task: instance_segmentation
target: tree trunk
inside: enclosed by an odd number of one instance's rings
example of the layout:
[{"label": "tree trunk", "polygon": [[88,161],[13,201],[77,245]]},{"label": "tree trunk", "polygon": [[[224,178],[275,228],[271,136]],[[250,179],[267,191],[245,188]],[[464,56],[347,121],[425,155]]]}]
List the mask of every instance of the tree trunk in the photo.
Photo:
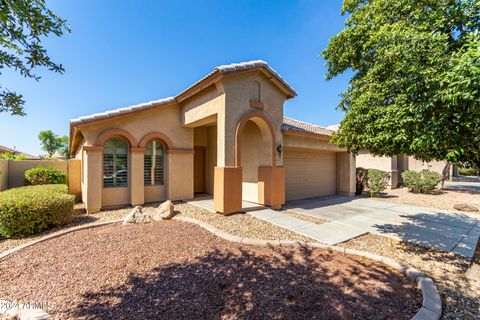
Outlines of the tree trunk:
[{"label": "tree trunk", "polygon": [[471,260],[469,269],[467,271],[467,277],[480,281],[480,237],[477,241],[476,249],[475,250],[473,256]]}]

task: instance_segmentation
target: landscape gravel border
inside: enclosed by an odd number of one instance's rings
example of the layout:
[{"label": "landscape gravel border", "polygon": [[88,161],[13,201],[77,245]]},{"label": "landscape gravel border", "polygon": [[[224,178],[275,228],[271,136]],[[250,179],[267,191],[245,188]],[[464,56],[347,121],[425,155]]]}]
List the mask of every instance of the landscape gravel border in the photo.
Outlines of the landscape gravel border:
[{"label": "landscape gravel border", "polygon": [[[242,237],[232,235],[218,229],[200,220],[188,217],[175,216],[173,219],[179,221],[194,224],[203,228],[215,235],[225,240],[242,244],[258,246],[322,248],[334,252],[361,256],[386,265],[402,273],[410,280],[416,282],[418,287],[422,292],[422,306],[411,320],[439,320],[442,314],[442,304],[440,296],[434,281],[422,272],[418,270],[397,262],[391,259],[376,255],[371,253],[358,250],[324,244],[316,242],[308,242],[285,240],[265,240]],[[83,225],[54,233],[33,241],[8,250],[0,255],[0,262],[10,255],[23,249],[44,241],[61,236],[65,234],[85,229],[117,223],[124,220],[120,219],[88,225]],[[30,309],[0,308],[0,314],[23,320],[46,320],[51,318],[43,309]]]}]

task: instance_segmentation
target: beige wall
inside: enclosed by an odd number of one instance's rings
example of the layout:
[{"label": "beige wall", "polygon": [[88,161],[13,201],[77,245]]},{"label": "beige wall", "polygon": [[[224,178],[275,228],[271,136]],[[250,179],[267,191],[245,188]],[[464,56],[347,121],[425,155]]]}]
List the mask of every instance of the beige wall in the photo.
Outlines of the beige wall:
[{"label": "beige wall", "polygon": [[356,166],[355,157],[351,153],[347,152],[337,152],[336,155],[336,167],[337,189],[337,193],[341,194],[354,195],[356,187]]},{"label": "beige wall", "polygon": [[[235,165],[235,141],[236,129],[243,116],[249,112],[257,111],[262,113],[269,121],[273,125],[275,133],[275,145],[283,144],[283,137],[281,131],[281,126],[283,122],[283,106],[284,102],[287,98],[283,92],[260,72],[241,74],[232,76],[222,81],[225,92],[225,115],[218,115],[218,145],[217,164],[220,166],[231,166]],[[255,81],[259,81],[261,88],[261,102],[265,105],[262,110],[255,109],[250,106],[250,102],[252,95],[252,86]],[[277,165],[281,165],[281,159],[277,158]],[[262,128],[262,132],[266,132],[268,128]]]},{"label": "beige wall", "polygon": [[5,159],[0,159],[0,191],[6,190],[8,187],[8,163],[9,161]]},{"label": "beige wall", "polygon": [[445,169],[448,164],[446,161],[436,161],[426,162],[419,160],[415,159],[413,156],[409,156],[408,159],[408,166],[407,170],[417,171],[428,170],[434,171],[438,173],[443,175],[443,173]]},{"label": "beige wall", "polygon": [[404,165],[403,158],[400,159],[396,156],[391,157],[383,156],[373,156],[367,151],[362,150],[357,154],[356,159],[356,168],[376,169],[388,172],[390,174],[389,185],[390,188],[396,188],[401,179],[400,175],[402,171],[398,169],[399,165],[401,168]]},{"label": "beige wall", "polygon": [[63,172],[68,173],[68,168],[67,161],[45,160],[21,160],[17,161],[9,161],[9,188],[13,188],[23,186],[25,185],[25,179],[24,175],[25,171],[32,168],[41,167],[46,167],[55,168]]},{"label": "beige wall", "polygon": [[0,160],[0,192],[6,189],[20,187],[25,185],[25,171],[26,171],[32,168],[41,167],[55,168],[67,174],[69,193],[74,194],[78,200],[80,200],[81,190],[80,161],[72,159],[67,161],[45,160]]}]

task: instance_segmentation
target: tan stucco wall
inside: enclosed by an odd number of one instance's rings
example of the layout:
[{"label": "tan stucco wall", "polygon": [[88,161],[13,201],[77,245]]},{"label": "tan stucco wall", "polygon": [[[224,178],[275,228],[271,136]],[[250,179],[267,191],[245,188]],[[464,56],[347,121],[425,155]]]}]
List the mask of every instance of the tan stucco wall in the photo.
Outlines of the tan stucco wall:
[{"label": "tan stucco wall", "polygon": [[176,153],[168,155],[168,199],[173,200],[181,200],[192,199],[194,195],[193,182],[193,153]]},{"label": "tan stucco wall", "polygon": [[208,144],[206,152],[206,172],[205,176],[206,180],[205,183],[206,187],[206,191],[212,195],[214,191],[214,176],[215,166],[217,166],[217,126],[211,126],[207,128],[207,144]]},{"label": "tan stucco wall", "polygon": [[73,159],[69,160],[68,161],[68,185],[69,193],[74,194],[76,197],[76,201],[80,201],[81,199],[81,160]]},{"label": "tan stucco wall", "polygon": [[114,207],[117,206],[126,205],[130,203],[129,194],[129,188],[125,187],[119,187],[117,188],[102,188],[102,195],[101,199],[102,203],[102,208]]},{"label": "tan stucco wall", "polygon": [[377,169],[389,172],[393,170],[397,170],[396,161],[393,161],[392,157],[380,156],[372,156],[369,152],[365,151],[359,151],[356,157],[356,166],[368,169]]},{"label": "tan stucco wall", "polygon": [[[103,166],[103,150],[101,145],[99,150],[91,150],[87,148],[83,153],[83,181],[82,188],[84,192],[83,198],[88,210],[92,212],[97,211],[102,207],[114,206],[127,204],[140,205],[147,202],[164,200],[169,194],[172,200],[191,198],[193,194],[188,191],[193,188],[192,176],[188,176],[189,170],[176,163],[172,164],[175,159],[184,165],[188,158],[192,158],[193,140],[194,136],[192,128],[181,127],[180,105],[170,105],[138,112],[123,116],[93,123],[80,128],[82,134],[85,138],[85,146],[95,146],[100,135],[108,130],[121,129],[129,133],[134,139],[134,145],[130,145],[128,168],[128,188],[114,188],[104,189],[102,176]],[[172,152],[168,151],[165,160],[166,165],[165,172],[165,186],[161,188],[145,188],[143,177],[144,154],[143,149],[139,148],[139,144],[144,136],[158,132],[168,138]],[[82,157],[81,150],[75,157]],[[175,152],[187,152],[180,154]]]},{"label": "tan stucco wall", "polygon": [[221,86],[222,85],[212,85],[181,103],[182,107],[181,121],[183,126],[196,127],[201,126],[215,121],[217,114],[223,113],[225,102],[225,95]]},{"label": "tan stucco wall", "polygon": [[337,145],[330,143],[328,138],[322,139],[318,138],[314,138],[296,135],[287,133],[283,135],[283,148],[291,148],[313,150],[331,151],[338,152],[345,152],[346,149],[338,147]]},{"label": "tan stucco wall", "polygon": [[360,150],[356,157],[356,168],[376,169],[388,172],[390,175],[389,184],[388,182],[390,188],[396,188],[400,182],[400,178],[401,170],[398,169],[399,165],[403,167],[403,159],[398,160],[397,156],[390,157],[386,156],[375,156],[371,155],[368,151]]},{"label": "tan stucco wall", "polygon": [[354,195],[356,187],[356,168],[355,157],[351,153],[347,152],[337,152],[336,155],[336,166],[337,168],[336,173],[337,189],[337,193],[341,194]]},{"label": "tan stucco wall", "polygon": [[153,186],[146,186],[144,187],[144,191],[145,203],[162,201],[166,200],[166,189],[164,185],[155,185]]},{"label": "tan stucco wall", "polygon": [[[236,128],[239,122],[246,113],[254,111],[262,112],[273,126],[275,133],[275,145],[283,144],[283,137],[281,131],[281,126],[283,122],[283,105],[286,98],[284,93],[260,72],[254,73],[240,74],[232,76],[226,79],[222,80],[223,87],[225,91],[225,115],[218,114],[218,144],[217,165],[222,166],[233,166],[235,163],[235,140]],[[250,106],[250,102],[252,94],[252,85],[255,81],[259,81],[261,88],[261,101],[264,105],[264,110],[259,110],[255,109]],[[281,159],[277,158],[277,165],[281,165]],[[267,130],[262,129],[262,133]]]},{"label": "tan stucco wall", "polygon": [[9,161],[4,159],[0,159],[0,191],[6,190],[8,187],[8,163]]},{"label": "tan stucco wall", "polygon": [[436,161],[426,162],[419,160],[415,159],[413,156],[409,156],[408,159],[408,170],[416,171],[429,170],[434,171],[438,173],[443,175],[443,171],[444,171],[448,163],[445,161]]},{"label": "tan stucco wall", "polygon": [[46,167],[55,168],[59,170],[68,174],[68,168],[67,161],[45,160],[21,160],[17,161],[9,161],[10,164],[9,169],[9,188],[13,188],[23,186],[25,185],[25,179],[24,175],[25,171],[32,168],[41,167]]},{"label": "tan stucco wall", "polygon": [[247,121],[242,133],[241,146],[241,150],[242,183],[242,199],[247,201],[258,202],[258,168],[261,166],[271,166],[271,146],[272,140],[268,135],[263,140],[261,131],[253,121]]}]

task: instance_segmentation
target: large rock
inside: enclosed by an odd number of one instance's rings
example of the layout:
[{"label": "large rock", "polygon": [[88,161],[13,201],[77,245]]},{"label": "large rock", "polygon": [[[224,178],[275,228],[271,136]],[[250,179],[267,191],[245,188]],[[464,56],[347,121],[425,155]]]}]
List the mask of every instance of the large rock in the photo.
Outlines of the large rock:
[{"label": "large rock", "polygon": [[475,212],[479,211],[477,207],[467,204],[455,204],[454,207],[456,210],[468,212]]},{"label": "large rock", "polygon": [[151,215],[148,213],[144,213],[142,212],[142,208],[141,206],[137,206],[132,209],[132,210],[124,219],[123,223],[124,225],[130,223],[147,223],[151,221],[152,219]]},{"label": "large rock", "polygon": [[160,205],[154,212],[152,218],[156,221],[171,219],[174,215],[174,206],[172,202],[173,201],[168,200],[160,204]]}]

